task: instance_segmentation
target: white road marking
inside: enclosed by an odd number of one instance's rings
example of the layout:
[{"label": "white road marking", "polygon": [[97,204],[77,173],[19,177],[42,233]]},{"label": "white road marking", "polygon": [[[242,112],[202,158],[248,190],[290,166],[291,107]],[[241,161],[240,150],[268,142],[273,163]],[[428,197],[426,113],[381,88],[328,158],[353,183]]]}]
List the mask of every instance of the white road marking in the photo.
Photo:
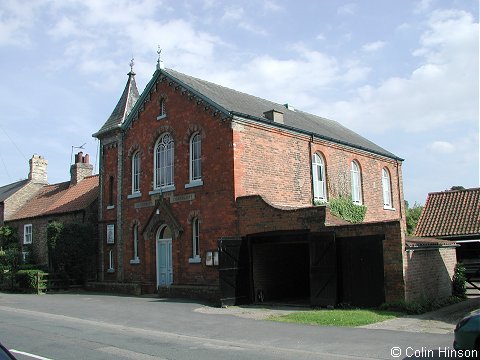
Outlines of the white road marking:
[{"label": "white road marking", "polygon": [[36,359],[43,360],[52,360],[54,359],[44,357],[37,355],[26,352],[20,351],[13,349],[8,350],[13,353],[22,355]]}]

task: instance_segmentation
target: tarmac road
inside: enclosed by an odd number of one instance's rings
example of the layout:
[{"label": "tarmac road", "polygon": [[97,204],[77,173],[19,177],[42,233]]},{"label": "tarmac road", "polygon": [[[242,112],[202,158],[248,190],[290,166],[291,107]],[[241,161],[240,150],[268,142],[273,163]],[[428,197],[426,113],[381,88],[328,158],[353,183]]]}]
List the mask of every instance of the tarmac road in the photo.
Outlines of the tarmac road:
[{"label": "tarmac road", "polygon": [[[10,349],[16,350],[19,359],[156,359],[282,359],[392,359],[392,348],[400,352],[400,358],[412,351],[424,349],[433,350],[451,347],[453,338],[451,334],[418,333],[378,329],[322,327],[257,320],[246,315],[250,310],[236,307],[227,309],[213,308],[197,302],[164,300],[154,297],[133,297],[83,293],[73,293],[38,295],[0,293],[0,341]],[[256,312],[268,313],[281,310],[262,309]]]}]

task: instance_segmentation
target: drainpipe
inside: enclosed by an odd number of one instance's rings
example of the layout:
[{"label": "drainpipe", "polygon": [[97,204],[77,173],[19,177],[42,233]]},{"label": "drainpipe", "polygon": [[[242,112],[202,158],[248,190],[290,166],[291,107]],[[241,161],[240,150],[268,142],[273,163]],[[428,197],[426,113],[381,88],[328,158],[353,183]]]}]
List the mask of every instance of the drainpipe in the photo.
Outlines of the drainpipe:
[{"label": "drainpipe", "polygon": [[117,154],[117,196],[116,209],[117,213],[116,236],[117,262],[116,266],[117,276],[117,281],[122,282],[124,278],[124,253],[123,230],[122,226],[123,208],[122,200],[123,182],[123,167],[124,163],[123,159],[124,149],[124,133],[121,129],[117,137],[118,141]]},{"label": "drainpipe", "polygon": [[311,192],[311,200],[313,206],[314,204],[314,195],[313,180],[312,175],[313,177],[312,158],[312,152],[313,134],[311,134],[310,137],[308,145],[309,154],[308,159],[309,163],[310,175],[309,173]]}]

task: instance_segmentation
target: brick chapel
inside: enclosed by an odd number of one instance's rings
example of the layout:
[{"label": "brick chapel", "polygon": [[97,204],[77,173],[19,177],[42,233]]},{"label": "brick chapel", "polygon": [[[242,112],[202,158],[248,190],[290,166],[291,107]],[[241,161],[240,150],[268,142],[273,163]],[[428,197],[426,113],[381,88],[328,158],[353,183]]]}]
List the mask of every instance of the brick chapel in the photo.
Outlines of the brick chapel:
[{"label": "brick chapel", "polygon": [[[156,70],[143,92],[139,95],[133,70],[129,72],[125,88],[112,114],[94,136],[100,140],[99,255],[99,285],[128,289],[136,293],[157,292],[162,295],[201,297],[220,301],[224,304],[261,301],[301,302],[313,305],[327,305],[348,302],[354,304],[373,304],[405,298],[405,287],[403,269],[405,216],[402,183],[402,159],[337,122],[237,91],[166,68],[159,59]],[[331,214],[328,204],[330,199],[348,195],[354,204],[367,207],[364,222],[352,224]]]}]

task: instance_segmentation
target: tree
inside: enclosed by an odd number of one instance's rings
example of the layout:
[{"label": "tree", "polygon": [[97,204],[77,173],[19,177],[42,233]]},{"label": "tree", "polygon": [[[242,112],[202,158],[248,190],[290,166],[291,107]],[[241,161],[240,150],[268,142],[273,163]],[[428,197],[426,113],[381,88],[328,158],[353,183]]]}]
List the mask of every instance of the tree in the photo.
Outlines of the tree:
[{"label": "tree", "polygon": [[406,216],[407,234],[410,235],[414,235],[416,227],[422,211],[424,207],[416,202],[412,205],[414,206],[410,208],[408,203],[409,202],[405,201],[406,209]]}]

